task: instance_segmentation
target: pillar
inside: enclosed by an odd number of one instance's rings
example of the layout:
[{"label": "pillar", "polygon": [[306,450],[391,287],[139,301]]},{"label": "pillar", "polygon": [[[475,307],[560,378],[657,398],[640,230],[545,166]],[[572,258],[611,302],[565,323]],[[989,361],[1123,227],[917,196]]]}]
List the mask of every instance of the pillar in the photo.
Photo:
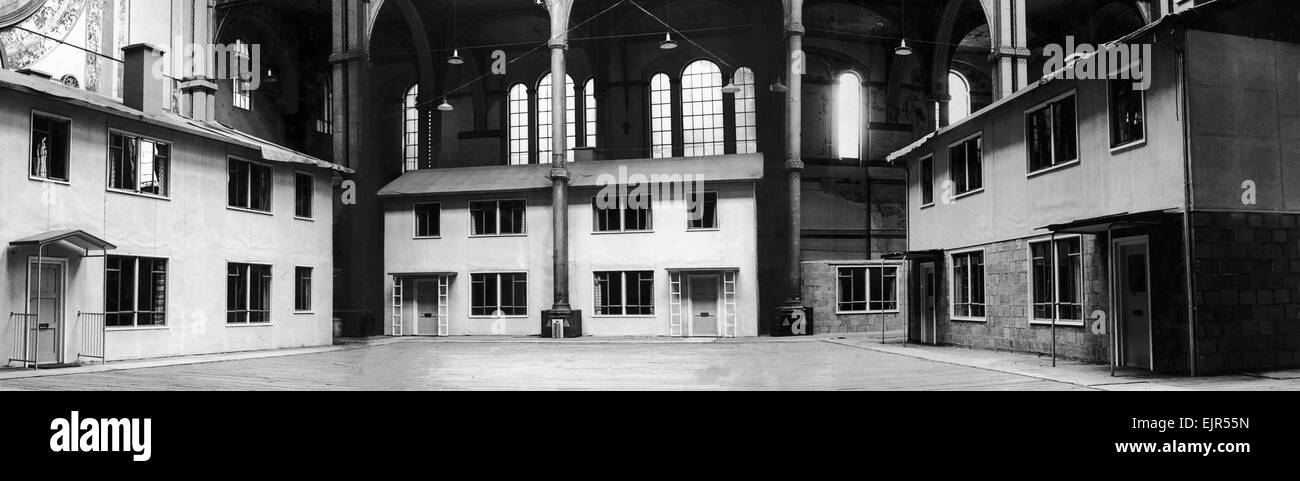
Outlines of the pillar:
[{"label": "pillar", "polygon": [[786,102],[786,150],[785,171],[787,175],[789,198],[788,212],[789,218],[787,248],[788,257],[787,298],[781,309],[782,324],[774,332],[781,334],[811,334],[804,321],[806,311],[802,299],[801,249],[802,219],[801,186],[804,164],[801,159],[802,139],[802,76],[806,68],[802,44],[805,29],[802,23],[802,0],[785,0],[785,32],[788,44],[786,59],[788,86]]},{"label": "pillar", "polygon": [[993,26],[993,49],[990,56],[990,61],[994,66],[994,100],[1005,98],[1028,85],[1028,60],[1031,54],[1027,47],[1026,0],[998,0]]},{"label": "pillar", "polygon": [[548,43],[551,53],[551,73],[552,154],[549,178],[552,182],[553,260],[553,288],[554,300],[552,308],[546,315],[546,319],[560,319],[569,320],[573,314],[569,296],[568,199],[567,195],[570,175],[567,165],[567,120],[566,97],[568,93],[566,78],[566,61],[565,54],[568,47],[567,32],[573,0],[544,0],[550,17],[551,35]]}]

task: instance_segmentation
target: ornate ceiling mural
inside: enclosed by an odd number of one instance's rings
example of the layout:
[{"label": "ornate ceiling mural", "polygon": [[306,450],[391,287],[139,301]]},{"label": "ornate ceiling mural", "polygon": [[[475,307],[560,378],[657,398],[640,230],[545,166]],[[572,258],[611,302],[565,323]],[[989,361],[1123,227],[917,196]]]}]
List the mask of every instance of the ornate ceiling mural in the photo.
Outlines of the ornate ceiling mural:
[{"label": "ornate ceiling mural", "polygon": [[3,48],[8,68],[15,69],[27,67],[45,56],[67,37],[84,11],[86,0],[0,0],[0,44]]},{"label": "ornate ceiling mural", "polygon": [[0,28],[8,27],[26,18],[30,15],[43,4],[46,0],[0,0]]}]

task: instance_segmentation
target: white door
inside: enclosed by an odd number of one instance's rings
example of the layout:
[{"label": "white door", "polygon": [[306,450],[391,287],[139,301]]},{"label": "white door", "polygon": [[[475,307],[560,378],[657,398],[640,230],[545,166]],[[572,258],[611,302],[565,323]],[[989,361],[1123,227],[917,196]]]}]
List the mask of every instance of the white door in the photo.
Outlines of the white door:
[{"label": "white door", "polygon": [[936,291],[937,283],[935,263],[923,263],[920,268],[921,274],[921,333],[920,342],[927,344],[937,344],[937,295]]},{"label": "white door", "polygon": [[37,315],[28,332],[28,347],[35,350],[35,360],[40,364],[63,364],[64,326],[64,286],[65,264],[61,261],[46,261],[39,264],[33,260],[29,265],[29,279],[28,312]]},{"label": "white door", "polygon": [[1150,310],[1150,280],[1148,246],[1145,239],[1137,241],[1122,241],[1117,243],[1118,279],[1119,318],[1122,323],[1120,330],[1122,341],[1123,365],[1145,369],[1153,369],[1152,348],[1152,318]]},{"label": "white door", "polygon": [[719,301],[719,276],[715,274],[697,275],[688,275],[688,297],[690,301],[690,328],[689,333],[691,337],[721,337],[720,323],[721,317]]}]

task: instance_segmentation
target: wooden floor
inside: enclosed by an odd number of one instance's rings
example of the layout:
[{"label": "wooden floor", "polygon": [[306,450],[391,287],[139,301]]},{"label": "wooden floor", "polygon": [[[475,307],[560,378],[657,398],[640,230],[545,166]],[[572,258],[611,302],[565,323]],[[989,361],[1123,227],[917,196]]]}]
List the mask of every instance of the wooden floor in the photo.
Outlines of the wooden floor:
[{"label": "wooden floor", "polygon": [[392,344],[294,356],[0,381],[0,390],[225,390],[248,391],[289,390],[1083,390],[1082,386],[877,352],[824,342],[680,344],[531,344],[403,342]]}]

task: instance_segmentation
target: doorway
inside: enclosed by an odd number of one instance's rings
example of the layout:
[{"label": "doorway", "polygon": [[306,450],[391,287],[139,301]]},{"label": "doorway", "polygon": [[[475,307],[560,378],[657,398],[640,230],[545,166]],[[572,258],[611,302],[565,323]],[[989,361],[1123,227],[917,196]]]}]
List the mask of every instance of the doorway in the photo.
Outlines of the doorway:
[{"label": "doorway", "polygon": [[1114,270],[1119,276],[1116,283],[1118,291],[1116,308],[1118,312],[1120,340],[1121,365],[1149,370],[1153,369],[1153,349],[1149,246],[1148,239],[1144,237],[1116,240],[1114,244],[1115,262]]},{"label": "doorway", "polygon": [[935,264],[931,262],[921,264],[920,268],[921,296],[921,317],[920,342],[924,344],[937,344],[937,296],[936,289],[937,285],[936,268]]},{"label": "doorway", "polygon": [[33,315],[34,320],[29,327],[27,345],[34,355],[29,357],[41,365],[64,363],[65,304],[66,268],[66,261],[46,259],[39,261],[33,258],[28,263],[28,279],[27,312]]},{"label": "doorway", "polygon": [[448,314],[450,276],[434,276],[436,277],[415,278],[410,281],[414,291],[413,308],[414,312],[413,335],[418,336],[448,336],[449,323]]},{"label": "doorway", "polygon": [[689,322],[688,337],[721,337],[719,291],[720,276],[716,274],[689,274],[687,278],[689,306]]}]

